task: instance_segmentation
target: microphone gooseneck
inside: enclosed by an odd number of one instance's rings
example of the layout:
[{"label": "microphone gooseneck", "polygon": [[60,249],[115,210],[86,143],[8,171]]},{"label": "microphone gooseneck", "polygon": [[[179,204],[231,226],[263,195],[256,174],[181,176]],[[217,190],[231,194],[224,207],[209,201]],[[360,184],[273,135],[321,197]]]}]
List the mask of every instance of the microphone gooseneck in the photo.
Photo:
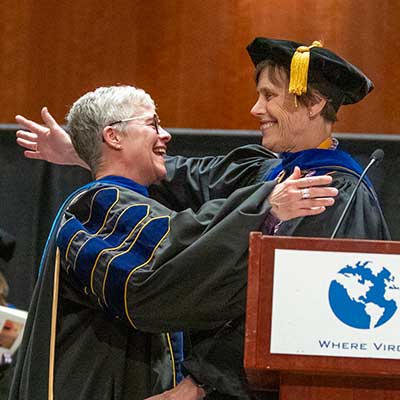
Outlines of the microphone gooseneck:
[{"label": "microphone gooseneck", "polygon": [[381,149],[377,149],[371,154],[369,163],[363,171],[348,201],[332,234],[330,239],[333,239],[336,235],[349,209],[355,195],[365,175],[372,165],[378,164],[383,160],[384,156],[384,151]]}]

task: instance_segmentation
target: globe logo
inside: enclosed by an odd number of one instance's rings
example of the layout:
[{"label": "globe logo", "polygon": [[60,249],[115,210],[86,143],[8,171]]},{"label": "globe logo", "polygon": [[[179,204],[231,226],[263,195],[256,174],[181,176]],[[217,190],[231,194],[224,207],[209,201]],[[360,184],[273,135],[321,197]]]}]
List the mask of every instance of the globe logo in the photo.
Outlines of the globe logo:
[{"label": "globe logo", "polygon": [[399,287],[395,285],[395,278],[391,272],[385,267],[376,267],[369,261],[364,262],[358,261],[354,266],[348,265],[337,272],[336,276],[331,282],[329,289],[329,301],[332,311],[339,320],[350,327],[360,329],[372,329],[381,326],[390,320],[398,309],[398,303],[400,299]]}]

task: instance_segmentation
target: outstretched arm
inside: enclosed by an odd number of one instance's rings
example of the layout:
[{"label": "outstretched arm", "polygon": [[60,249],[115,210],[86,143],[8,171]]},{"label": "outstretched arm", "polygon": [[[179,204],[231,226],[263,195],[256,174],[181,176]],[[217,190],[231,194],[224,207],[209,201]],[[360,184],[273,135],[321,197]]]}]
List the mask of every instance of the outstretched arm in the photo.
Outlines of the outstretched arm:
[{"label": "outstretched arm", "polygon": [[[251,184],[251,180],[265,161],[265,157],[270,156],[265,149],[258,148],[255,150],[242,148],[225,157],[211,157],[188,159],[181,157],[168,158],[169,172],[173,170],[175,175],[165,181],[164,188],[169,188],[168,195],[164,198],[157,192],[152,192],[152,197],[169,207],[179,211],[188,207],[196,209],[212,198],[224,198],[229,196],[233,189]],[[88,169],[87,165],[77,155],[68,134],[57,122],[52,116],[46,107],[42,107],[41,114],[44,125],[39,124],[20,115],[16,115],[16,121],[27,130],[17,130],[17,144],[26,149],[24,154],[27,158],[43,160],[60,165],[78,165]],[[298,189],[330,184],[331,178],[302,178],[298,168],[283,184],[278,186],[269,199],[272,208],[271,213],[281,220],[287,220],[296,217],[321,214],[325,210],[324,205],[332,205],[325,197],[334,196],[337,194],[327,193],[321,188],[309,189],[309,198],[305,199],[298,196]],[[196,197],[185,195],[176,188],[191,187]],[[201,177],[202,183],[196,181],[199,176],[192,171],[200,168],[203,172]],[[179,204],[179,199],[190,200],[188,204]],[[238,163],[238,169],[234,172],[232,167],[233,163]],[[168,204],[173,192],[177,192],[173,198],[172,204]],[[230,165],[229,170],[225,171],[227,165]],[[185,172],[177,174],[177,170]]]},{"label": "outstretched arm", "polygon": [[[166,162],[169,176],[159,185],[155,185],[150,188],[151,196],[168,207],[178,211],[188,208],[197,209],[208,200],[227,197],[238,188],[256,183],[254,176],[258,173],[260,166],[265,164],[269,157],[272,162],[276,162],[274,155],[263,148],[252,149],[238,148],[225,156],[213,157],[200,157],[188,158],[179,156],[175,157],[167,157]],[[42,160],[61,165],[78,165],[88,169],[88,166],[79,158],[74,149],[69,135],[56,121],[45,106],[41,111],[43,125],[20,115],[16,115],[16,121],[24,128],[16,132],[18,144],[25,149],[24,155],[28,158]]]},{"label": "outstretched arm", "polygon": [[16,115],[16,122],[24,127],[27,130],[18,130],[16,134],[17,138],[17,143],[22,147],[26,149],[24,153],[25,157],[33,159],[45,160],[52,163],[64,165],[78,165],[88,169],[88,167],[77,155],[73,146],[69,135],[56,121],[49,112],[47,108],[43,106],[41,114],[44,125],[39,124],[20,115]]}]

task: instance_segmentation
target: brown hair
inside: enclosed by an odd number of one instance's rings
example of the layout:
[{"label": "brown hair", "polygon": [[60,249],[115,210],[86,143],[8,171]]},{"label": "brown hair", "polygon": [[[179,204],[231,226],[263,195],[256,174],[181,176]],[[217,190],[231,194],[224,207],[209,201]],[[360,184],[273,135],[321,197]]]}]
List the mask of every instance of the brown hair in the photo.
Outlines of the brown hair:
[{"label": "brown hair", "polygon": [[[286,66],[280,65],[270,60],[264,60],[257,64],[255,71],[255,78],[256,84],[258,84],[261,72],[266,68],[268,68],[268,79],[274,84],[279,84],[278,76],[283,75],[289,83],[290,75],[290,70]],[[307,84],[307,93],[303,95],[297,97],[298,102],[303,105],[307,106],[316,102],[316,95],[319,94],[325,98],[327,97],[320,92],[319,86],[323,87],[324,86],[317,83]],[[333,123],[337,121],[337,111],[334,107],[330,99],[327,98],[327,102],[321,112],[321,116],[327,121]]]}]

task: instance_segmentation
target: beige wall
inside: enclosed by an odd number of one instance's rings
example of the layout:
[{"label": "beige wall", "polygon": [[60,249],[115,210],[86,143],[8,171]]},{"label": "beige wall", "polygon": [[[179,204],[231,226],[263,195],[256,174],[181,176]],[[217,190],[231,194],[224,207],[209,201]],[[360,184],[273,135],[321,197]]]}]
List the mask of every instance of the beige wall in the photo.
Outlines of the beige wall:
[{"label": "beige wall", "polygon": [[335,131],[353,132],[400,133],[400,111],[399,77],[400,53],[397,49],[400,42],[400,3],[396,0],[135,0],[3,0],[1,10],[0,39],[0,123],[13,122],[14,114],[19,113],[38,119],[40,107],[46,104],[60,121],[74,100],[86,91],[101,85],[120,83],[135,84],[150,92],[157,102],[163,125],[173,127],[245,129],[258,129],[248,112],[255,98],[251,63],[245,51],[246,45],[256,36],[267,36],[309,42],[321,38],[327,46],[353,62],[366,72],[375,83],[376,89],[359,105],[343,107]]}]

